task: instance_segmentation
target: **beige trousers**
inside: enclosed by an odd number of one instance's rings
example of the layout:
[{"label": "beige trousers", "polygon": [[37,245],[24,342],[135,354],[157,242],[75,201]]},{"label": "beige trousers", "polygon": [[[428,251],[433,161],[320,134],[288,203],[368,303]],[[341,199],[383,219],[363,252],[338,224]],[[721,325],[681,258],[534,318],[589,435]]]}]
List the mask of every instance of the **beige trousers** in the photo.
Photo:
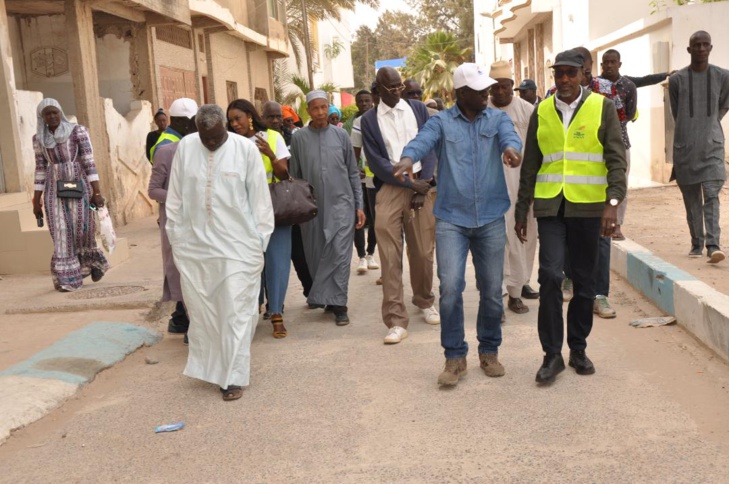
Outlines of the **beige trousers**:
[{"label": "beige trousers", "polygon": [[382,318],[388,328],[395,326],[407,328],[410,319],[404,302],[404,290],[402,278],[403,262],[403,235],[408,248],[407,252],[410,269],[410,280],[413,293],[412,303],[422,309],[433,306],[435,298],[432,290],[433,280],[435,221],[433,214],[433,194],[428,193],[423,208],[413,213],[409,207],[414,192],[410,189],[386,184],[377,192],[375,230],[382,272],[383,286]]}]

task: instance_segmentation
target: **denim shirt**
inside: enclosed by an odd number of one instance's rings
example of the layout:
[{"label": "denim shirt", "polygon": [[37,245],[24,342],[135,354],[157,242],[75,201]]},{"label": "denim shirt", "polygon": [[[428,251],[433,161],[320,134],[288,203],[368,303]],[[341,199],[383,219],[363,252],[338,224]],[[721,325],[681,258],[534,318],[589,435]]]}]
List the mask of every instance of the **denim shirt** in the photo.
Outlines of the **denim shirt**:
[{"label": "denim shirt", "polygon": [[505,180],[502,154],[508,146],[521,153],[522,143],[510,118],[503,111],[489,108],[479,113],[472,122],[455,105],[431,118],[404,150],[402,156],[418,161],[434,148],[438,159],[438,193],[433,210],[435,217],[455,225],[468,228],[480,227],[503,217],[511,205]]}]

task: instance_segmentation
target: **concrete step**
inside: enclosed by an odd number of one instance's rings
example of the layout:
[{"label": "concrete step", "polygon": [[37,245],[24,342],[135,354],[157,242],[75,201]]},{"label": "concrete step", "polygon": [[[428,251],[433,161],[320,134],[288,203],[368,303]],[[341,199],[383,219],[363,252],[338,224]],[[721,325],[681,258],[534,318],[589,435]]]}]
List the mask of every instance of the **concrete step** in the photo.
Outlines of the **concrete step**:
[{"label": "concrete step", "polygon": [[[0,248],[0,274],[22,274],[42,272],[50,272],[50,261],[53,254],[53,245],[47,225],[41,228],[37,226],[37,222],[33,213],[32,204],[26,193],[6,194],[0,195]],[[129,250],[127,238],[117,238],[115,252],[111,255],[105,252],[111,266],[115,266],[129,259]],[[97,240],[98,245],[104,250],[102,244]]]}]

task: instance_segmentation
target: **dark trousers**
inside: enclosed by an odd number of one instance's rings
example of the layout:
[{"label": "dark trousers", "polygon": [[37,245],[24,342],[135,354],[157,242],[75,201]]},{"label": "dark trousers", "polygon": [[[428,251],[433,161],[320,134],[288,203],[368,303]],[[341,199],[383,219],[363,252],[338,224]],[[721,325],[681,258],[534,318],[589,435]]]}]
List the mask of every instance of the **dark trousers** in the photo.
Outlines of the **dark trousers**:
[{"label": "dark trousers", "polygon": [[568,258],[573,286],[573,299],[569,302],[567,317],[567,343],[571,350],[584,350],[593,325],[593,302],[595,298],[596,278],[596,269],[601,223],[601,218],[564,218],[561,211],[557,217],[538,217],[538,230],[540,243],[538,280],[540,287],[540,302],[538,316],[538,331],[543,350],[548,355],[561,353],[564,337],[563,300],[561,285],[564,277],[565,259]]},{"label": "dark trousers", "polygon": [[[597,261],[595,269],[596,286],[595,294],[608,297],[610,288],[610,272],[611,250],[611,237],[604,237],[600,236]],[[565,247],[565,256],[564,273],[566,278],[572,279],[571,270],[568,253]]]},{"label": "dark trousers", "polygon": [[[362,185],[364,200],[364,209],[367,222],[364,228],[355,230],[354,241],[355,247],[359,258],[363,258],[367,255],[373,255],[375,251],[376,247],[375,220],[375,205],[376,189],[370,188],[366,188],[365,184]],[[367,229],[367,246],[365,251],[365,229]]]},{"label": "dark trousers", "polygon": [[302,284],[303,288],[303,295],[308,298],[313,282],[306,262],[301,231],[299,225],[293,225],[291,235],[292,239],[291,250],[291,259],[298,278]]},{"label": "dark trousers", "polygon": [[724,180],[713,180],[700,183],[685,185],[679,185],[683,197],[691,239],[692,248],[702,249],[705,243],[707,249],[720,249],[720,207],[719,194],[724,183]]}]

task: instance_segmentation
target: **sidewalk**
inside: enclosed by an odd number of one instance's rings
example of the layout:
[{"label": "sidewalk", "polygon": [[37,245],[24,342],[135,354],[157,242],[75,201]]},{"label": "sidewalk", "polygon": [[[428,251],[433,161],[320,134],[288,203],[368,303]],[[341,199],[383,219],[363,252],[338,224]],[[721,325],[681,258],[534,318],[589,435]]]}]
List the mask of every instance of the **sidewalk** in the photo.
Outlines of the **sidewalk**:
[{"label": "sidewalk", "polygon": [[32,423],[60,405],[103,370],[110,367],[141,346],[155,343],[160,337],[158,316],[163,313],[157,302],[160,298],[162,278],[159,234],[154,216],[120,228],[118,234],[130,239],[130,259],[109,271],[99,283],[92,283],[89,278],[83,288],[72,293],[60,293],[54,290],[49,274],[7,275],[0,280],[0,385],[4,389],[0,395],[0,443],[7,438],[12,430]]},{"label": "sidewalk", "polygon": [[[667,314],[675,316],[679,323],[726,361],[729,361],[729,276],[729,260],[716,264],[706,264],[707,257],[691,259],[687,256],[690,246],[690,237],[685,217],[685,211],[679,189],[676,185],[663,187],[634,190],[629,193],[629,206],[623,233],[630,239],[623,242],[614,242],[612,246],[611,268],[647,297]],[[723,188],[720,197],[722,205],[726,207],[729,200],[729,189]],[[725,215],[721,220],[722,229],[729,229],[729,221]]]}]

